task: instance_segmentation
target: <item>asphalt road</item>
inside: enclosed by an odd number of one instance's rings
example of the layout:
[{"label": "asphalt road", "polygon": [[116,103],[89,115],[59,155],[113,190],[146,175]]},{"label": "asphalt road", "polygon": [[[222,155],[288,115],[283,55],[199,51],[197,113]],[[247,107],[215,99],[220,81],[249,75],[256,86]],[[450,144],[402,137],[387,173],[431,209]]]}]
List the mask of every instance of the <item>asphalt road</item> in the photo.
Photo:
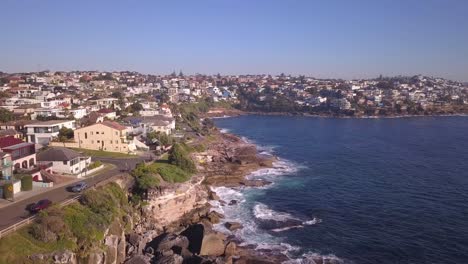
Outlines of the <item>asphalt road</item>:
[{"label": "asphalt road", "polygon": [[[25,209],[29,204],[34,203],[42,199],[48,199],[55,203],[59,203],[65,200],[75,197],[79,195],[68,191],[68,188],[76,184],[75,182],[67,185],[41,193],[32,197],[12,204],[0,209],[0,230],[1,230],[30,216],[31,214]],[[138,158],[132,159],[105,159],[100,159],[102,162],[114,164],[116,167],[110,170],[105,171],[94,176],[83,180],[90,186],[92,186],[104,180],[122,173],[122,171],[132,170],[139,163],[143,160]]]}]

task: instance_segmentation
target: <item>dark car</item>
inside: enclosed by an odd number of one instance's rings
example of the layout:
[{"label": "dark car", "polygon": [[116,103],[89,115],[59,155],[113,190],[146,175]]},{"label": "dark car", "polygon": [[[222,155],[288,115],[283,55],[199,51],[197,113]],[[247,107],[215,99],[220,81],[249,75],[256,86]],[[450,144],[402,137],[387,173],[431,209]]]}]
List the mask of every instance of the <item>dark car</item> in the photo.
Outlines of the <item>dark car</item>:
[{"label": "dark car", "polygon": [[36,203],[29,206],[28,207],[29,211],[32,213],[36,213],[41,211],[49,207],[52,203],[53,202],[47,199],[42,199],[44,200],[41,200]]},{"label": "dark car", "polygon": [[85,182],[81,182],[75,185],[71,188],[71,191],[76,193],[81,192],[87,188],[87,184]]}]

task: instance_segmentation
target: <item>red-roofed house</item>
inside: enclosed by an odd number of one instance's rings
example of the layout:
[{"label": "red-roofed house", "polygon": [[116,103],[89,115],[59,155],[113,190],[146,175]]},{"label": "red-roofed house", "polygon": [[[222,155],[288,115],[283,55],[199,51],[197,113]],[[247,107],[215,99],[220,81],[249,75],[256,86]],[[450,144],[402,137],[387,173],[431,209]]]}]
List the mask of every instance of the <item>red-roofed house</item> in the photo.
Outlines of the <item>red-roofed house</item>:
[{"label": "red-roofed house", "polygon": [[25,142],[19,139],[12,136],[8,136],[6,137],[0,138],[0,148],[2,151],[10,154],[12,159],[13,166],[15,171],[19,169],[23,169],[27,170],[33,168],[36,163],[36,156],[35,147],[33,143]]},{"label": "red-roofed house", "polygon": [[116,111],[111,109],[104,108],[102,109],[101,109],[97,112],[100,114],[104,117],[110,119],[110,120],[114,120],[116,117]]}]

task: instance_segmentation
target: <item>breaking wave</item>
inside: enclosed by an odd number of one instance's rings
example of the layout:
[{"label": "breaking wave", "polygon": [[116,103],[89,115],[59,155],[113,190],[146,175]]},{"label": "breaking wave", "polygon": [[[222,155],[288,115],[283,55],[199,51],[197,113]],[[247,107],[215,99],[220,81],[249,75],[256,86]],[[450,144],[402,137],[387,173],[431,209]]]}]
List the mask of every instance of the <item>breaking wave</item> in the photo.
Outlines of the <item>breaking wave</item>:
[{"label": "breaking wave", "polygon": [[[263,251],[270,251],[284,254],[291,259],[285,263],[343,263],[340,259],[330,255],[323,256],[318,254],[312,253],[301,255],[303,252],[300,247],[285,243],[281,237],[276,236],[276,234],[292,229],[308,226],[316,225],[322,222],[320,218],[304,219],[285,212],[274,211],[266,205],[256,201],[256,196],[270,188],[281,178],[292,175],[304,168],[302,165],[283,159],[278,158],[271,168],[263,168],[253,172],[247,176],[247,179],[253,180],[257,179],[266,180],[274,184],[261,187],[238,187],[234,188],[222,187],[212,187],[212,191],[216,192],[222,202],[218,201],[210,201],[213,210],[225,215],[221,223],[213,225],[215,230],[234,236],[241,241],[240,246],[253,246],[256,250]],[[276,146],[262,146],[251,140],[245,137],[241,137],[245,142],[256,145],[260,155],[273,155]],[[225,222],[237,222],[242,224],[243,228],[232,231],[225,227]],[[222,129],[221,132],[229,134],[229,130]],[[320,258],[323,262],[318,262]]]}]

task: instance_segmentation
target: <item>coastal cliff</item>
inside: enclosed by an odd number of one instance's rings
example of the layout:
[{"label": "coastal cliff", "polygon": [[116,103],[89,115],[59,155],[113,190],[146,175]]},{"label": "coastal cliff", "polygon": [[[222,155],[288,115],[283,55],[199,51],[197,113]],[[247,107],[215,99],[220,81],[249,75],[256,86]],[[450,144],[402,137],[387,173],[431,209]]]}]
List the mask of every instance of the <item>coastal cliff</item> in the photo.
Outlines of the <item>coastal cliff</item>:
[{"label": "coastal cliff", "polygon": [[[247,180],[245,176],[259,168],[271,166],[274,157],[259,157],[255,146],[247,143],[235,136],[214,131],[209,137],[203,139],[204,151],[191,153],[191,158],[196,161],[198,173],[187,182],[179,183],[162,182],[158,187],[148,190],[145,201],[139,205],[127,207],[127,202],[115,206],[121,207],[123,211],[106,228],[100,241],[78,248],[30,256],[29,259],[34,262],[55,263],[83,263],[87,264],[124,263],[248,263],[254,260],[260,261],[260,257],[266,263],[278,263],[278,257],[260,256],[252,249],[240,247],[236,239],[213,229],[213,225],[219,223],[224,216],[211,209],[210,201],[219,201],[219,197],[211,190],[210,186],[259,186],[269,183]],[[131,176],[121,182],[119,188],[114,183],[112,189],[105,188],[96,190],[100,195],[109,191],[130,190],[134,184]],[[230,223],[231,228],[241,228],[240,223]]]}]

